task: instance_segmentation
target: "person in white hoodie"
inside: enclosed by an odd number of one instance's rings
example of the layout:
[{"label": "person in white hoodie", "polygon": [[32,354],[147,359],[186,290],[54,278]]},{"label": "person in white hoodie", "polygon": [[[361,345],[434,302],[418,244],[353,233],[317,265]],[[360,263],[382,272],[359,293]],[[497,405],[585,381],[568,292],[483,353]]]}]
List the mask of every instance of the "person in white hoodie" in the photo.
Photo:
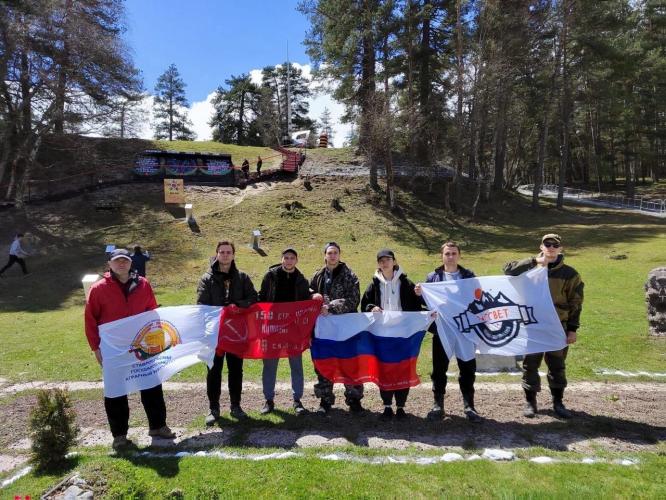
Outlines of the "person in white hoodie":
[{"label": "person in white hoodie", "polygon": [[18,263],[22,269],[24,275],[30,274],[27,269],[25,262],[24,257],[30,254],[24,250],[21,245],[21,242],[24,235],[21,233],[17,233],[10,247],[9,254],[9,258],[8,262],[0,271],[0,278],[5,271],[15,263]]},{"label": "person in white hoodie", "polygon": [[[397,263],[394,252],[389,249],[383,249],[378,252],[377,257],[378,268],[363,296],[361,302],[361,311],[366,312],[399,311],[418,311],[422,310],[420,298],[414,292],[415,285],[407,277]],[[394,397],[397,409],[395,415],[397,420],[405,420],[407,415],[404,409],[410,388],[392,391],[379,390],[384,406],[384,411],[380,418],[384,421],[390,421],[394,415],[392,404]]]}]

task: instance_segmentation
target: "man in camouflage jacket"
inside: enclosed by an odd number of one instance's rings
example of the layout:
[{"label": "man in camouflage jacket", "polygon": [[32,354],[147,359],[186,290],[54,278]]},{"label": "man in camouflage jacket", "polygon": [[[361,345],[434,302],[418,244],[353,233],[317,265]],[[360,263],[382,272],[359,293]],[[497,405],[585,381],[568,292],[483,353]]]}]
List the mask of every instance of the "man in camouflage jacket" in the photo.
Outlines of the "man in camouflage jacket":
[{"label": "man in camouflage jacket", "polygon": [[[516,276],[537,266],[547,266],[549,286],[552,299],[566,335],[566,341],[569,346],[576,342],[582,308],[584,284],[576,270],[563,262],[561,236],[551,233],[543,236],[540,247],[541,252],[537,257],[507,263],[504,267],[504,274]],[[524,413],[526,417],[533,418],[537,411],[536,396],[541,387],[538,371],[541,362],[544,357],[548,370],[547,379],[553,399],[553,407],[557,416],[567,419],[572,418],[572,413],[563,405],[563,395],[567,382],[565,368],[565,362],[568,350],[568,346],[561,350],[550,352],[525,355],[523,362],[523,376],[522,383],[526,398]]]},{"label": "man in camouflage jacket", "polygon": [[[335,241],[326,244],[324,250],[325,266],[314,274],[310,284],[310,289],[316,294],[321,294],[324,300],[321,311],[321,315],[334,314],[340,314],[356,312],[360,301],[360,287],[358,278],[354,273],[345,263],[340,261],[340,247]],[[315,396],[321,399],[318,413],[326,415],[335,401],[333,390],[333,383],[322,376],[316,369],[318,381],[314,388]],[[363,397],[363,385],[345,385],[345,401],[352,412],[359,412],[363,410],[360,402]]]}]

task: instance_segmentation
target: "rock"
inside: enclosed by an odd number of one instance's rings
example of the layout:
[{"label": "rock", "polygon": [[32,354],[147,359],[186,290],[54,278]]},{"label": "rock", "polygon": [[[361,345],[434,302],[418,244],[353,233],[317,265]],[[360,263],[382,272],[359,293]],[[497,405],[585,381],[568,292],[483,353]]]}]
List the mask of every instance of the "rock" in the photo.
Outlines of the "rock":
[{"label": "rock", "polygon": [[84,490],[75,485],[70,485],[64,492],[62,496],[62,500],[73,500],[78,498],[80,494],[84,493]]},{"label": "rock", "polygon": [[648,274],[648,279],[645,285],[647,310],[647,316],[649,327],[649,334],[656,336],[666,336],[666,267],[659,267],[651,270]]},{"label": "rock", "polygon": [[486,449],[483,454],[483,458],[484,458],[496,461],[509,461],[515,459],[515,454],[511,451],[496,449]]}]

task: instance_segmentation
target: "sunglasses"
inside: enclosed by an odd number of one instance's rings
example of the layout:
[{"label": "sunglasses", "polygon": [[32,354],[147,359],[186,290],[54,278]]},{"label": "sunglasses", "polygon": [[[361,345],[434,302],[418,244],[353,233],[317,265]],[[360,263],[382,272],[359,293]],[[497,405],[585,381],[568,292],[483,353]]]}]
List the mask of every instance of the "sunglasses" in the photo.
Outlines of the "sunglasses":
[{"label": "sunglasses", "polygon": [[559,243],[555,243],[545,242],[542,244],[547,248],[560,248],[560,244]]}]

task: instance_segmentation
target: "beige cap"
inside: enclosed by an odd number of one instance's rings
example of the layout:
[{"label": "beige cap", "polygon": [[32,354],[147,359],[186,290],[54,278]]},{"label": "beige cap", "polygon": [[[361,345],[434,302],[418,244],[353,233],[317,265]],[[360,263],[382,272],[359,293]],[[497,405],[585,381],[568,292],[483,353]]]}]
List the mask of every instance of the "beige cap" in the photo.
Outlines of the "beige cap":
[{"label": "beige cap", "polygon": [[553,233],[548,233],[543,236],[541,240],[542,243],[546,241],[547,240],[554,240],[559,243],[561,244],[562,243],[560,235]]}]

